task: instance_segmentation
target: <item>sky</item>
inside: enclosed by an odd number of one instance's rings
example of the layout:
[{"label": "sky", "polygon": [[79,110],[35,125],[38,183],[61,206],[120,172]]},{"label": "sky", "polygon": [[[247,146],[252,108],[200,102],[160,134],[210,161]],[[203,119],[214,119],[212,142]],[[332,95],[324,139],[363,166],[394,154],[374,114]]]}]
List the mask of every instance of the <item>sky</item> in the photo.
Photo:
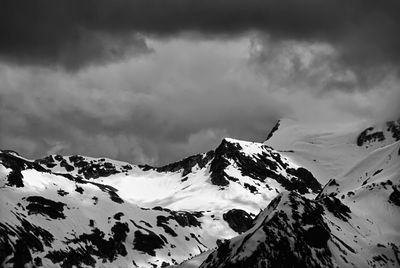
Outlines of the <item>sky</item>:
[{"label": "sky", "polygon": [[40,0],[34,1],[12,0],[0,0],[0,148],[14,150],[29,158],[39,158],[49,154],[79,154],[97,157],[106,157],[141,164],[162,165],[196,153],[205,152],[216,147],[225,136],[254,141],[263,141],[278,119],[287,118],[315,122],[335,122],[364,121],[369,123],[400,118],[400,2],[396,0],[379,1],[365,0],[336,1],[304,0],[112,0]]}]

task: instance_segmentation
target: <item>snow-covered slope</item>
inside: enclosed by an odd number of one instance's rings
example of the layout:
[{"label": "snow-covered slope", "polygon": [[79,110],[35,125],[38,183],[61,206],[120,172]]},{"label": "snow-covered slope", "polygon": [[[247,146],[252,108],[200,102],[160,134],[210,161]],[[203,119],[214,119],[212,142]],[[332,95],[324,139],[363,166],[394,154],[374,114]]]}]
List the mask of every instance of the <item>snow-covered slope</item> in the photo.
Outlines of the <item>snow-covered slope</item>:
[{"label": "snow-covered slope", "polygon": [[55,173],[69,174],[113,186],[121,197],[140,206],[147,207],[160,206],[177,210],[181,209],[192,210],[224,210],[238,207],[251,213],[257,213],[264,207],[259,205],[270,201],[280,192],[284,190],[296,190],[303,194],[317,194],[322,187],[310,172],[292,163],[270,147],[259,143],[242,141],[226,138],[221,143],[214,151],[189,157],[178,162],[161,167],[137,166],[126,163],[114,161],[105,158],[97,159],[79,156],[51,156],[35,161]]},{"label": "snow-covered slope", "polygon": [[356,124],[346,125],[312,125],[282,119],[264,144],[225,138],[215,150],[189,157],[162,167],[141,166],[104,158],[53,155],[33,161],[25,158],[12,151],[0,151],[0,267],[21,267],[26,264],[47,267],[158,267],[181,263],[181,267],[400,267],[400,121],[395,121],[371,127]]},{"label": "snow-covered slope", "polygon": [[148,267],[175,264],[216,246],[217,241],[234,237],[252,227],[252,218],[282,191],[289,190],[315,197],[322,187],[309,171],[292,163],[271,148],[262,144],[229,139],[224,139],[218,148],[205,154],[196,155],[163,167],[138,166],[104,158],[98,159],[80,156],[66,156],[54,155],[34,161],[24,158],[13,152],[6,151],[0,152],[0,189],[1,193],[0,248],[0,261],[6,263],[26,263],[32,260],[36,265],[69,267],[73,265],[82,266],[129,266]]},{"label": "snow-covered slope", "polygon": [[174,263],[206,250],[215,244],[215,237],[210,237],[204,226],[204,222],[212,221],[211,215],[205,212],[172,211],[161,207],[143,208],[123,200],[112,186],[86,180],[69,175],[56,175],[41,168],[38,164],[26,160],[17,156],[3,153],[0,157],[2,163],[0,167],[1,207],[0,237],[1,245],[1,261],[20,264],[33,259],[34,264],[52,268],[58,264],[64,267],[88,265],[129,267],[133,266],[144,267],[151,264]]},{"label": "snow-covered slope", "polygon": [[[391,130],[387,129],[391,135],[384,134],[385,139],[374,139],[350,147],[351,143],[348,134],[340,136],[330,133],[325,135],[336,137],[336,142],[346,140],[350,148],[345,148],[344,143],[330,144],[322,134],[310,135],[310,131],[297,133],[293,131],[292,142],[287,138],[289,148],[303,149],[296,157],[311,155],[321,162],[326,160],[340,151],[345,152],[358,149],[359,158],[345,157],[347,161],[355,160],[349,164],[340,159],[335,162],[341,164],[341,172],[327,183],[319,195],[312,201],[294,192],[282,194],[272,201],[266,209],[258,215],[252,228],[239,236],[227,241],[210,254],[200,267],[400,267],[400,143]],[[321,147],[326,149],[330,146],[335,149],[331,152],[321,153]],[[324,172],[333,172],[326,164]],[[363,136],[361,131],[355,138]],[[308,163],[306,158],[303,163]],[[320,152],[322,158],[318,158]],[[274,142],[278,143],[278,138]]]},{"label": "snow-covered slope", "polygon": [[292,161],[308,169],[318,178],[319,182],[323,184],[331,179],[341,175],[349,169],[358,161],[376,149],[391,144],[396,141],[400,140],[400,120],[377,124],[373,126],[367,126],[365,122],[340,123],[309,123],[301,122],[289,119],[284,119],[279,121],[264,143],[279,151],[283,155]]}]

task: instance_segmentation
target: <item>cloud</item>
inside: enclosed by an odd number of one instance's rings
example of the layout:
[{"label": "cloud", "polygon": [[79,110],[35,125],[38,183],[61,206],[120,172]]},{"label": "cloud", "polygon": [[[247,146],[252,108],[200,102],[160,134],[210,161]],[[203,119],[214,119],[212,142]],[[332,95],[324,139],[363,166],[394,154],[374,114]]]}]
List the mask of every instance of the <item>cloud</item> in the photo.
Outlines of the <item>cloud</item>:
[{"label": "cloud", "polygon": [[163,164],[194,154],[215,148],[225,136],[262,142],[278,118],[293,117],[303,120],[320,121],[345,121],[393,117],[397,113],[398,79],[394,75],[369,91],[353,91],[337,90],[321,93],[320,86],[331,80],[336,81],[342,75],[341,71],[331,73],[330,64],[320,58],[329,58],[335,56],[335,50],[329,45],[312,45],[293,43],[275,43],[282,46],[272,46],[273,55],[261,55],[266,48],[257,49],[253,39],[244,37],[236,40],[196,40],[172,39],[168,41],[155,39],[147,41],[156,50],[151,55],[96,67],[91,67],[73,74],[47,68],[0,65],[0,148],[15,150],[31,158],[41,157],[50,152],[65,154],[80,154],[100,157],[104,156],[136,163]]},{"label": "cloud", "polygon": [[268,36],[257,34],[251,40],[249,65],[263,78],[270,84],[284,88],[291,88],[294,90],[311,90],[316,94],[321,94],[330,90],[335,90],[349,92],[357,90],[366,90],[365,84],[361,82],[358,73],[352,67],[341,64],[339,52],[331,45],[327,43],[319,43],[289,40],[274,41]]},{"label": "cloud", "polygon": [[400,23],[399,13],[400,3],[395,0],[382,1],[358,0],[340,2],[333,0],[322,1],[312,0],[297,1],[293,0],[274,1],[270,0],[167,0],[89,0],[85,1],[73,0],[62,0],[58,1],[44,0],[34,1],[0,0],[0,57],[8,62],[58,66],[74,69],[84,66],[123,59],[127,55],[151,52],[142,36],[173,38],[180,34],[190,33],[207,38],[231,38],[249,31],[267,32],[274,40],[291,40],[328,43],[334,46],[340,55],[341,63],[364,70],[363,80],[371,79],[371,73],[378,75],[376,69],[394,66],[398,66],[400,58],[400,38],[398,34]]},{"label": "cloud", "polygon": [[280,117],[289,117],[317,121],[385,120],[398,118],[399,94],[400,38],[398,32],[400,22],[398,2],[393,0],[381,2],[366,0],[347,1],[340,4],[333,0],[322,1],[312,0],[299,1],[239,0],[107,0],[13,1],[0,0],[0,147],[15,150],[34,159],[51,152],[105,156],[137,163],[161,164],[170,162],[191,154],[215,148],[224,136],[259,141],[264,140],[269,130]]},{"label": "cloud", "polygon": [[[2,148],[10,148],[35,159],[51,151],[63,154],[80,154],[96,156],[106,156],[137,163],[166,163],[192,154],[210,150],[217,146],[224,136],[263,141],[268,130],[288,109],[284,103],[260,86],[257,77],[247,68],[246,57],[249,45],[247,39],[228,41],[189,41],[180,39],[166,42],[154,40],[149,43],[156,48],[156,52],[147,57],[86,69],[74,74],[66,73],[60,70],[34,67],[20,67],[4,65],[0,67],[0,96],[1,100],[0,111],[1,128],[0,133],[0,144]],[[27,141],[19,144],[18,140]]]}]

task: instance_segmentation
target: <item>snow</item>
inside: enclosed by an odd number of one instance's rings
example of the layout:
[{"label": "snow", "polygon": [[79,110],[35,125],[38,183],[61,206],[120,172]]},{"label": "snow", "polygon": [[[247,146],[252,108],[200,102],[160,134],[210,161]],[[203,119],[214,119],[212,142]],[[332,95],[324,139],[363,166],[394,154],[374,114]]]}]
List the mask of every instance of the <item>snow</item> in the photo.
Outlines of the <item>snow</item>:
[{"label": "snow", "polygon": [[[393,192],[392,185],[400,185],[400,141],[397,142],[385,133],[386,129],[382,124],[374,127],[374,131],[382,131],[385,135],[385,141],[374,141],[362,146],[356,144],[357,136],[366,128],[362,124],[344,125],[316,125],[305,124],[288,120],[282,120],[279,128],[265,144],[279,150],[291,162],[305,167],[313,172],[322,183],[330,182],[324,188],[317,201],[321,203],[323,197],[334,195],[346,206],[350,209],[349,218],[344,220],[335,215],[326,206],[323,217],[330,229],[331,237],[328,241],[328,247],[332,255],[333,267],[399,267],[398,252],[394,245],[400,245],[400,208],[389,201],[389,195]],[[214,266],[223,264],[225,260],[229,259],[229,265],[251,257],[253,263],[255,259],[254,255],[258,244],[267,241],[261,226],[274,216],[277,211],[284,211],[286,215],[290,215],[287,222],[293,225],[294,219],[290,212],[291,206],[286,194],[284,194],[277,207],[268,208],[258,215],[256,225],[245,233],[230,240],[229,250],[225,249],[217,254],[213,252],[211,256],[215,262],[210,261]],[[302,215],[302,208],[296,205],[298,214]],[[307,230],[310,226],[304,224],[303,229]],[[318,257],[313,253],[314,258]]]},{"label": "snow", "polygon": [[[370,152],[378,148],[393,143],[393,138],[388,134],[385,141],[374,144],[367,148],[363,147],[357,146],[356,141],[358,136],[366,127],[365,122],[354,122],[343,124],[337,123],[333,124],[329,122],[316,124],[301,122],[289,119],[282,119],[278,129],[269,140],[263,143],[277,150],[291,161],[310,170],[323,185],[331,179],[339,176],[350,169],[356,161],[364,157]],[[378,131],[383,129],[382,124],[375,127]]]},{"label": "snow", "polygon": [[[17,216],[23,216],[36,226],[41,226],[54,235],[55,241],[43,252],[36,252],[35,256],[42,257],[44,267],[54,267],[50,260],[44,257],[51,250],[65,249],[65,241],[93,231],[88,220],[93,220],[96,227],[103,231],[106,239],[112,236],[110,229],[117,221],[112,216],[118,212],[122,212],[121,222],[126,222],[129,227],[125,244],[128,256],[118,256],[111,266],[130,267],[133,259],[139,267],[151,267],[150,263],[160,265],[164,261],[172,264],[172,258],[179,262],[186,261],[177,267],[198,267],[215,248],[217,239],[230,239],[235,259],[248,258],[256,249],[258,242],[266,239],[265,233],[259,228],[279,210],[289,215],[288,224],[294,223],[290,201],[284,187],[270,177],[263,182],[242,174],[234,159],[226,159],[229,165],[223,170],[227,175],[236,179],[225,186],[211,184],[210,161],[202,168],[196,165],[186,176],[182,176],[182,170],[174,172],[158,172],[156,168],[146,170],[138,166],[105,158],[104,162],[111,163],[119,173],[93,179],[83,179],[80,183],[53,173],[67,173],[75,176],[80,175],[77,168],[69,172],[56,161],[56,166],[49,168],[50,172],[42,172],[32,169],[22,170],[24,187],[17,188],[6,185],[11,169],[0,164],[0,196],[1,222],[14,226],[22,225]],[[290,168],[306,167],[325,186],[319,197],[334,195],[351,210],[349,221],[342,221],[326,208],[323,218],[330,228],[333,239],[328,242],[335,264],[340,267],[368,267],[374,264],[373,257],[380,253],[395,260],[391,244],[400,244],[400,208],[387,200],[392,191],[392,185],[400,185],[400,141],[396,142],[390,138],[363,146],[356,145],[357,137],[366,126],[362,123],[341,125],[328,123],[317,125],[286,120],[282,120],[278,129],[266,143],[251,142],[228,138],[224,142],[238,145],[240,153],[256,161],[261,157],[270,157],[278,151],[282,156],[281,160]],[[141,227],[148,229],[158,235],[164,235],[169,243],[156,251],[155,257],[133,249],[132,244],[135,239],[135,232]],[[25,208],[29,205],[28,196],[40,196],[64,204],[65,219],[50,219],[44,215],[29,213]],[[202,226],[181,226],[171,217],[167,225],[177,233],[176,237],[166,233],[162,226],[158,226],[158,216],[172,217],[169,211],[151,210],[157,206],[175,211],[202,212],[202,216],[197,219]],[[259,214],[255,225],[249,231],[238,236],[223,219],[223,214],[232,209],[242,209],[253,215]],[[111,200],[109,194],[94,183],[112,186],[125,203],[120,204]],[[253,233],[240,254],[236,252],[240,243],[248,233]],[[279,194],[282,198],[277,207],[266,207]],[[292,178],[279,164],[276,172],[287,178]],[[342,248],[336,237],[350,246],[355,253]],[[85,161],[99,163],[99,158],[84,157]],[[255,187],[258,191],[252,192],[245,188],[245,184]],[[382,124],[375,126],[375,130],[386,131]],[[341,256],[344,249],[347,253],[347,264]],[[69,165],[73,165],[68,156],[62,157]],[[76,191],[77,185],[83,189],[83,194]],[[68,192],[63,196],[58,193],[59,189]],[[306,194],[306,198],[313,199],[315,194]],[[133,168],[127,171],[121,168],[127,165]],[[191,237],[192,232],[199,239],[200,243]],[[388,267],[396,267],[396,263],[389,262]],[[71,248],[77,248],[80,244],[71,244]],[[99,265],[103,260],[95,257]],[[107,262],[102,266],[107,267],[112,264]],[[296,211],[303,213],[302,206]],[[386,247],[377,247],[378,242]],[[27,161],[31,160],[12,154]],[[311,226],[304,225],[305,230]]]}]

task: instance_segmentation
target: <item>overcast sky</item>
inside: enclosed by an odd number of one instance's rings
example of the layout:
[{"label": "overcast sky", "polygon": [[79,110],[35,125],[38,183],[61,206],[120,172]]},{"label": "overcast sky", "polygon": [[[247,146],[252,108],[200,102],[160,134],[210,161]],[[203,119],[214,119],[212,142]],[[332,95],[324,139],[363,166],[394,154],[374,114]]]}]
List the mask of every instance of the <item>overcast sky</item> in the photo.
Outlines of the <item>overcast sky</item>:
[{"label": "overcast sky", "polygon": [[400,118],[400,0],[375,1],[369,0],[338,1],[334,0],[112,0],[40,0],[34,1],[12,0],[0,0],[0,148],[14,150],[30,158],[39,158],[51,153],[105,156],[134,163],[162,164],[178,160],[193,153],[204,152],[214,148],[226,136],[262,142],[278,118],[287,117],[310,121],[363,121],[372,122]]}]

